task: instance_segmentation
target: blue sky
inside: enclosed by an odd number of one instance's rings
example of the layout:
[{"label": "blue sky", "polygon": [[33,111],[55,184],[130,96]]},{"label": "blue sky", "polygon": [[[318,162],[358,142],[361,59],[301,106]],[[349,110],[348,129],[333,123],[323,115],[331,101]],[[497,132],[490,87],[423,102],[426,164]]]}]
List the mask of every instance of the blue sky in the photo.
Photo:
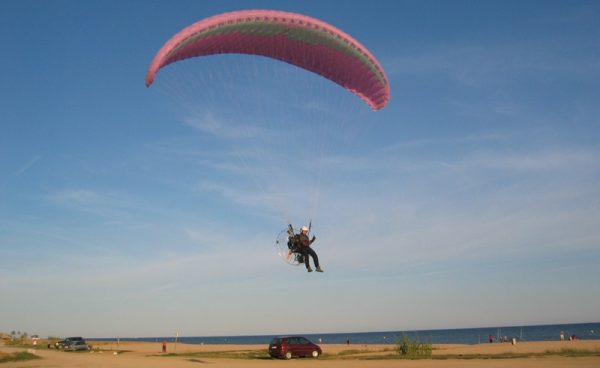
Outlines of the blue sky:
[{"label": "blue sky", "polygon": [[[592,1],[383,2],[289,1],[51,1],[0,1],[0,81],[0,330],[18,330],[42,335],[129,336],[270,334],[399,330],[600,321],[600,92],[600,5]],[[392,99],[385,109],[372,113],[359,99],[331,83],[286,66],[255,60],[260,88],[238,90],[241,82],[230,70],[245,70],[247,59],[215,59],[171,66],[160,72],[152,89],[144,87],[144,74],[157,49],[179,29],[205,17],[229,10],[265,8],[298,12],[324,20],[354,36],[378,58],[390,78]],[[324,274],[311,274],[283,263],[275,253],[274,240],[288,219],[299,225],[311,217]],[[182,97],[171,94],[186,78],[214,68],[216,78],[198,83]],[[281,132],[290,133],[308,147],[303,153],[281,143]],[[317,182],[318,196],[309,190]]]}]

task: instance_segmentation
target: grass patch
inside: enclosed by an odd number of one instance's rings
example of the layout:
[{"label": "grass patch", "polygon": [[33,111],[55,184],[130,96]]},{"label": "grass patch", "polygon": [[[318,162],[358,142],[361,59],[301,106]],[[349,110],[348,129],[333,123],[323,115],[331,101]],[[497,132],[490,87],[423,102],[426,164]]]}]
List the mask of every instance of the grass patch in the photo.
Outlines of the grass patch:
[{"label": "grass patch", "polygon": [[533,358],[553,356],[574,357],[581,357],[600,356],[600,351],[568,349],[562,349],[559,351],[555,351],[549,350],[542,353],[514,353],[492,354],[481,354],[459,355],[443,355],[433,356],[432,359],[505,359],[528,358]]},{"label": "grass patch", "polygon": [[41,359],[40,357],[34,354],[28,352],[22,351],[24,352],[19,352],[8,354],[4,353],[0,354],[0,363],[15,362],[26,361],[30,360]]},{"label": "grass patch", "polygon": [[429,342],[421,342],[417,339],[411,340],[407,335],[403,335],[402,339],[398,339],[397,346],[397,350],[399,354],[403,357],[407,358],[422,357],[432,357],[432,344]]},{"label": "grass patch", "polygon": [[187,360],[193,363],[208,363],[199,359],[191,358],[193,359],[189,359]]},{"label": "grass patch", "polygon": [[569,348],[563,348],[557,351],[555,350],[548,350],[543,354],[552,355],[556,355],[569,357],[590,356],[600,356],[600,350],[579,349]]},{"label": "grass patch", "polygon": [[200,358],[211,358],[234,359],[244,359],[249,360],[266,359],[270,359],[270,357],[266,351],[260,350],[241,350],[237,351],[209,352],[194,352],[178,353],[156,354],[149,356],[170,357],[180,357],[189,358],[189,360]]},{"label": "grass patch", "polygon": [[[495,360],[527,358],[534,358],[554,356],[573,357],[579,357],[600,356],[600,350],[571,349],[551,350],[540,353],[512,353],[490,354],[453,354],[433,355],[425,349],[425,354],[410,354],[402,355],[397,348],[391,349],[388,348],[380,350],[356,349],[343,350],[336,354],[324,353],[317,360],[398,360],[402,359],[407,360]],[[199,363],[207,363],[204,359],[229,359],[252,360],[270,360],[272,359],[265,349],[255,350],[219,351],[171,353],[147,355],[155,357],[173,357],[184,358],[190,362]]]},{"label": "grass patch", "polygon": [[416,355],[412,356],[403,356],[396,353],[395,354],[377,355],[362,355],[334,356],[321,357],[327,359],[360,360],[500,360],[507,359],[530,358],[535,358],[553,356],[576,357],[600,356],[600,352],[578,352],[577,354],[556,352],[540,353],[514,353],[492,354],[472,354],[458,355],[454,354],[425,356],[420,356]]},{"label": "grass patch", "polygon": [[364,349],[351,349],[342,351],[333,356],[343,356],[356,355],[360,354],[373,353],[373,351],[372,350]]},{"label": "grass patch", "polygon": [[28,342],[20,340],[14,340],[12,341],[6,341],[3,343],[7,346],[17,348],[30,349],[32,348],[40,350],[45,350],[49,349],[48,344],[49,344],[53,345],[55,341],[45,340],[38,340],[37,344],[35,346],[32,342]]}]

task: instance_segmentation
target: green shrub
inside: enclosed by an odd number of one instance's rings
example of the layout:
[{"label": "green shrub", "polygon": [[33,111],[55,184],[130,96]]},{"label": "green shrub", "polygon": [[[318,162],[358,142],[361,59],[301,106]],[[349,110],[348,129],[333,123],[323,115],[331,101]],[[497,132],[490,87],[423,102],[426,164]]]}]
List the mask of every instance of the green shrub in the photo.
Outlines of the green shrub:
[{"label": "green shrub", "polygon": [[397,342],[397,350],[400,355],[404,357],[430,357],[432,354],[432,343],[421,342],[417,339],[411,340],[407,335],[403,335],[401,339],[400,337]]},{"label": "green shrub", "polygon": [[10,354],[2,355],[0,355],[0,363],[11,362],[15,362],[31,360],[36,359],[42,359],[38,356],[25,351],[21,352],[18,352]]}]

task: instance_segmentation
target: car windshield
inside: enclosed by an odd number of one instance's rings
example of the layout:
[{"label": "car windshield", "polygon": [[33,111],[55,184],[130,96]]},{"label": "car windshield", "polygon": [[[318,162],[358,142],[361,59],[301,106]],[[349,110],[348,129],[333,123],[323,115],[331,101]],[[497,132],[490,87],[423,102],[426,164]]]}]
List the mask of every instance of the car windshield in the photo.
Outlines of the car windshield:
[{"label": "car windshield", "polygon": [[271,344],[276,345],[276,344],[280,344],[281,343],[281,339],[279,338],[274,338],[271,342]]}]

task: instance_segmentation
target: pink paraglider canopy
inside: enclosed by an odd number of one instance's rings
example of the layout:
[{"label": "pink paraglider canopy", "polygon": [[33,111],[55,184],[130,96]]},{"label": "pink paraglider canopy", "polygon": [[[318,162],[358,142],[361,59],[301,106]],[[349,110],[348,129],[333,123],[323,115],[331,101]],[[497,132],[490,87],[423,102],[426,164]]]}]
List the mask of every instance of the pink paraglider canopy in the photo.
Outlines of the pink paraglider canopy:
[{"label": "pink paraglider canopy", "polygon": [[177,61],[193,57],[216,54],[233,53],[259,55],[283,61],[318,74],[342,86],[360,97],[375,110],[381,109],[388,103],[390,90],[388,80],[382,67],[372,54],[356,40],[337,28],[314,18],[294,13],[270,10],[247,10],[220,14],[204,19],[185,28],[168,40],[155,56],[146,75],[146,85],[151,86],[160,68]]}]

